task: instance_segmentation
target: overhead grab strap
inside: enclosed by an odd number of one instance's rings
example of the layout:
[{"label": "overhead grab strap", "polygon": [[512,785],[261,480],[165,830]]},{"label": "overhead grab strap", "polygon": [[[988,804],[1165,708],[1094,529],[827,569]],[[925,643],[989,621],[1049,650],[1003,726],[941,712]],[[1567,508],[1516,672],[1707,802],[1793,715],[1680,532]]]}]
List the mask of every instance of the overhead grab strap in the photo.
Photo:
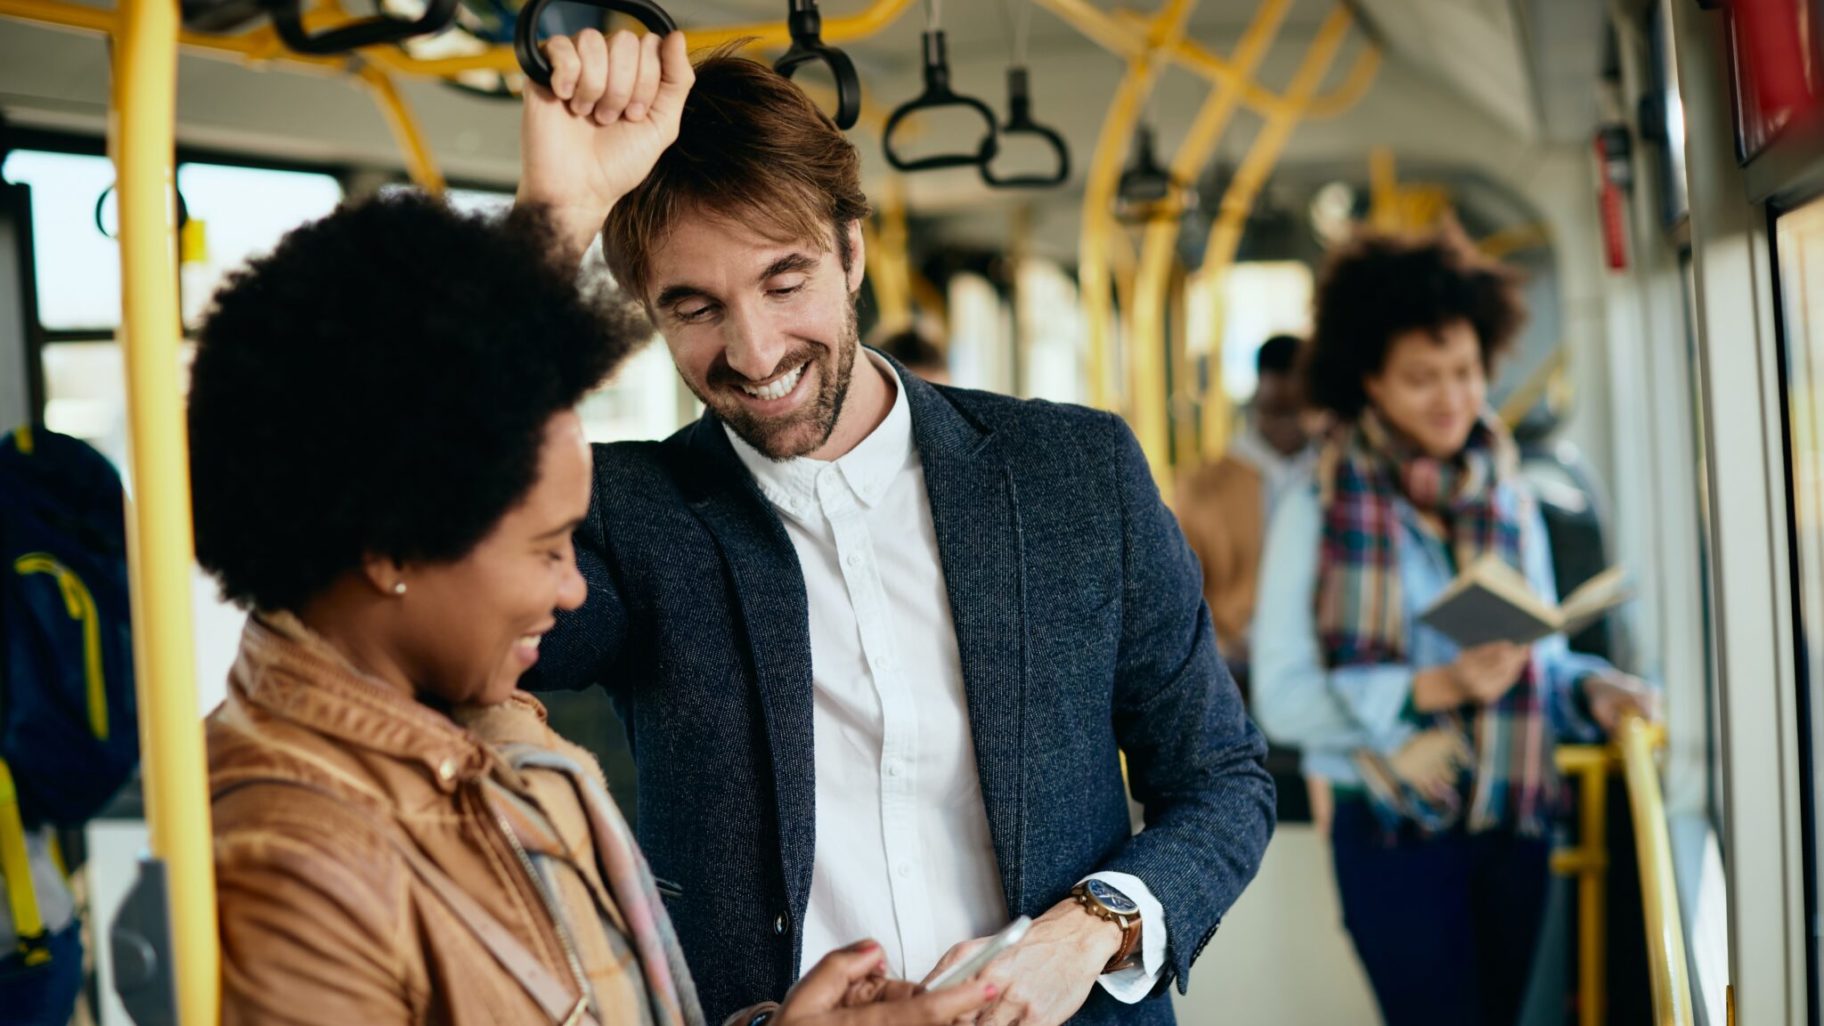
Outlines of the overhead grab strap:
[{"label": "overhead grab strap", "polygon": [[1031,0],[1017,0],[1021,5],[1020,17],[1016,20],[1009,10],[1010,0],[1000,0],[1003,28],[1010,46],[1010,63],[1007,73],[1009,115],[999,135],[1037,135],[1049,145],[1056,158],[1055,170],[1049,175],[1018,175],[1002,177],[994,172],[991,161],[982,163],[980,173],[986,184],[999,188],[1034,188],[1061,185],[1068,179],[1071,165],[1068,147],[1060,134],[1051,128],[1037,123],[1032,117],[1027,56],[1029,44]]},{"label": "overhead grab strap", "polygon": [[787,26],[792,40],[791,47],[774,62],[774,70],[789,79],[803,65],[814,62],[826,64],[834,78],[837,95],[837,109],[833,119],[838,129],[846,131],[857,123],[861,110],[861,85],[852,61],[844,51],[825,44],[821,37],[822,21],[816,0],[790,0]]},{"label": "overhead grab strap", "polygon": [[[924,92],[896,108],[888,118],[883,134],[883,149],[890,164],[897,170],[908,172],[963,167],[980,167],[992,160],[998,151],[997,128],[994,114],[988,106],[978,99],[957,94],[950,88],[945,36],[938,24],[937,0],[925,0],[927,28],[922,37]],[[976,111],[984,120],[985,132],[974,153],[939,154],[916,159],[905,159],[894,147],[894,133],[904,119],[915,112],[946,107],[961,107]]]},{"label": "overhead grab strap", "polygon": [[302,22],[303,0],[281,0],[273,6],[272,20],[277,33],[289,49],[302,54],[329,55],[345,53],[368,46],[401,42],[406,39],[441,32],[453,22],[459,0],[429,0],[422,15],[415,19],[404,19],[381,15],[311,35],[305,29]]},{"label": "overhead grab strap", "polygon": [[[543,12],[552,0],[530,0],[521,9],[516,20],[514,44],[516,57],[527,79],[549,89],[553,69],[548,59],[538,46],[537,27]],[[638,20],[648,31],[664,37],[677,30],[677,24],[670,14],[652,0],[579,0],[610,12],[625,14]]]},{"label": "overhead grab strap", "polygon": [[993,170],[992,161],[984,161],[980,166],[980,173],[985,183],[997,188],[1037,188],[1059,186],[1068,180],[1071,168],[1070,151],[1063,137],[1055,130],[1032,119],[1027,68],[1021,65],[1008,68],[1009,118],[999,131],[1002,136],[1025,134],[1038,136],[1049,144],[1056,158],[1055,169],[1048,175],[1030,174],[1001,177]]}]

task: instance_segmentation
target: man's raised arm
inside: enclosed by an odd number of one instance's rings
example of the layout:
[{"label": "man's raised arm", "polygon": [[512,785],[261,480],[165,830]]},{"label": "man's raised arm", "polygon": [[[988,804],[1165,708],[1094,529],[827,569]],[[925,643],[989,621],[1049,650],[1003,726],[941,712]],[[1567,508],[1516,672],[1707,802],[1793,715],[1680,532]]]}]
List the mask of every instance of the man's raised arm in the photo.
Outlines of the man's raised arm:
[{"label": "man's raised arm", "polygon": [[662,152],[677,138],[685,100],[694,80],[683,32],[640,37],[624,30],[607,37],[590,28],[572,37],[554,37],[543,44],[553,69],[551,88],[525,83],[521,139],[522,172],[516,203],[544,207],[559,236],[560,258],[570,266],[578,266],[614,204],[649,175]]}]

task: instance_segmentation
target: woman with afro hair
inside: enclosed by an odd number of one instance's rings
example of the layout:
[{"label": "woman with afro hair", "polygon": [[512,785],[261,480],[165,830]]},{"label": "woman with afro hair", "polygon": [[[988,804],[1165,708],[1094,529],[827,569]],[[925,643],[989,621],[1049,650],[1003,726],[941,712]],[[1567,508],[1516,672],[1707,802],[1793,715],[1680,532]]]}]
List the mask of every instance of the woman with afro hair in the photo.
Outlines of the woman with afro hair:
[{"label": "woman with afro hair", "polygon": [[[656,887],[590,756],[553,734],[537,701],[517,689],[556,613],[586,599],[570,538],[591,504],[592,459],[575,406],[647,333],[632,318],[595,311],[548,261],[552,246],[538,213],[519,212],[504,225],[460,216],[434,200],[408,195],[358,204],[295,231],[219,293],[198,343],[188,411],[198,555],[228,598],[251,610],[225,701],[207,720],[222,952],[223,1023],[560,1023],[697,1024],[703,1015]],[[938,1024],[971,1013],[986,1000],[976,985],[915,997],[909,984],[884,981],[882,949],[866,941],[828,956],[787,995],[775,1024]]]},{"label": "woman with afro hair", "polygon": [[1444,1023],[1511,1026],[1521,1012],[1545,904],[1550,832],[1559,786],[1551,761],[1556,738],[1594,740],[1629,711],[1651,712],[1652,692],[1599,659],[1570,653],[1562,635],[1528,645],[1498,643],[1462,650],[1417,617],[1471,562],[1493,553],[1524,574],[1541,598],[1555,600],[1549,545],[1538,509],[1520,475],[1514,441],[1485,402],[1493,366],[1514,340],[1524,316],[1515,273],[1481,256],[1455,227],[1422,237],[1364,236],[1333,254],[1321,276],[1306,367],[1309,396],[1339,424],[1322,448],[1311,480],[1288,488],[1268,532],[1253,639],[1255,715],[1270,738],[1305,750],[1307,774],[1330,781],[1337,798],[1331,840],[1344,921],[1389,1026]]}]

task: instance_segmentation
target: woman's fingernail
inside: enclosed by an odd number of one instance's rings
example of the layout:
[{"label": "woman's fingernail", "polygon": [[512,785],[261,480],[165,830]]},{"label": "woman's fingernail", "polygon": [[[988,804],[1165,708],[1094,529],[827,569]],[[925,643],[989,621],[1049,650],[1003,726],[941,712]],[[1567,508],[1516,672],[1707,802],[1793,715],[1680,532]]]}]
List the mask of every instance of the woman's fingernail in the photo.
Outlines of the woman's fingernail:
[{"label": "woman's fingernail", "polygon": [[995,985],[992,983],[985,985],[983,993],[986,998],[991,999],[995,998],[999,993],[999,988]]}]

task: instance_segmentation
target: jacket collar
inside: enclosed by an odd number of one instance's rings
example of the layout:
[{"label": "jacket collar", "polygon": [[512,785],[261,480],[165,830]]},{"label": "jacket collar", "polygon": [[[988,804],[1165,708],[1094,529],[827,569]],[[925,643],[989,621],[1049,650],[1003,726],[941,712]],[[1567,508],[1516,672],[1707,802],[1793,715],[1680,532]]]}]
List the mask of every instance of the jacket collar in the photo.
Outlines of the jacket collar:
[{"label": "jacket collar", "polygon": [[447,717],[358,669],[293,615],[286,613],[259,613],[249,617],[230,677],[230,693],[248,705],[345,744],[422,766],[441,791],[453,791],[460,784],[488,774],[499,760],[477,737]]}]

